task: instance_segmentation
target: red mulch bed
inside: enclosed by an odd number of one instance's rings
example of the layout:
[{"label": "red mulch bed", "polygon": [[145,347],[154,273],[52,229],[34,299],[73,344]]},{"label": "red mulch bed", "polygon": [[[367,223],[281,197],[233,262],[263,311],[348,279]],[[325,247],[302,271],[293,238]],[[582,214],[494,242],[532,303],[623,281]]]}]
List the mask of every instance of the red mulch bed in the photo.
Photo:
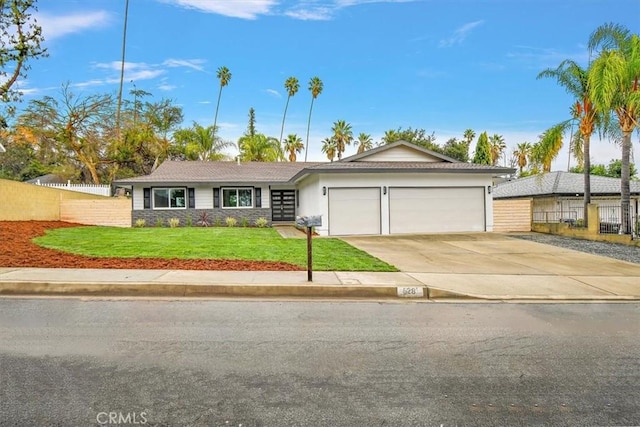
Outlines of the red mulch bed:
[{"label": "red mulch bed", "polygon": [[281,262],[230,260],[193,260],[146,258],[106,258],[81,256],[41,247],[31,242],[33,238],[44,235],[46,230],[50,229],[83,226],[78,224],[54,221],[2,221],[0,225],[0,267],[72,268],[125,269],[159,269],[182,270],[215,270],[238,271],[299,271],[304,269],[298,266]]}]

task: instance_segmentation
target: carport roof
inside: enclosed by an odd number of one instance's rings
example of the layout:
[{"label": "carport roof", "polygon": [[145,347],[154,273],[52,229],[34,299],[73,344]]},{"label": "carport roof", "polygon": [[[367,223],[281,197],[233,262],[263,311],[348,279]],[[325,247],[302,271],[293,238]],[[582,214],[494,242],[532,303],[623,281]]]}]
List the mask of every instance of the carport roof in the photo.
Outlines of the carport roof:
[{"label": "carport roof", "polygon": [[[557,171],[548,173],[521,178],[496,185],[493,191],[493,198],[498,199],[527,197],[556,196],[563,195],[580,196],[584,194],[584,174]],[[619,178],[614,178],[591,175],[591,195],[620,195],[621,181]],[[630,186],[631,194],[640,195],[640,182],[636,181],[631,181]]]}]

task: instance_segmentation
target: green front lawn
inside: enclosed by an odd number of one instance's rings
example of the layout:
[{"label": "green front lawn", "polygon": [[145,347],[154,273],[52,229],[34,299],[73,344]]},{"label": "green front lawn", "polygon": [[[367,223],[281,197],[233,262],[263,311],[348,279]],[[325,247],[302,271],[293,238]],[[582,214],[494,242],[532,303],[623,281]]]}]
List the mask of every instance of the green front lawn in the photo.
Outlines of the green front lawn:
[{"label": "green front lawn", "polygon": [[[284,239],[272,228],[198,228],[194,227],[174,228],[123,228],[101,227],[78,227],[76,228],[62,228],[49,230],[46,235],[32,240],[37,244],[44,247],[80,255],[100,257],[118,257],[122,258],[139,257],[192,259],[229,259],[288,262],[305,268],[307,260],[306,239]],[[313,270],[336,271],[399,271],[392,266],[338,239],[332,238],[313,238]]]}]

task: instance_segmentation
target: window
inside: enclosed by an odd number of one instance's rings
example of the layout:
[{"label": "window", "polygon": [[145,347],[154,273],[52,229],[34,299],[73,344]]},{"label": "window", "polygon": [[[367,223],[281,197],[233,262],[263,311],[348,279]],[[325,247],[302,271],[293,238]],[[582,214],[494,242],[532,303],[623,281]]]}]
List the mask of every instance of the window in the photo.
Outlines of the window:
[{"label": "window", "polygon": [[222,208],[253,208],[253,188],[224,188],[222,191],[223,195],[222,200],[223,198]]},{"label": "window", "polygon": [[186,189],[182,188],[153,188],[153,205],[154,209],[186,209]]}]

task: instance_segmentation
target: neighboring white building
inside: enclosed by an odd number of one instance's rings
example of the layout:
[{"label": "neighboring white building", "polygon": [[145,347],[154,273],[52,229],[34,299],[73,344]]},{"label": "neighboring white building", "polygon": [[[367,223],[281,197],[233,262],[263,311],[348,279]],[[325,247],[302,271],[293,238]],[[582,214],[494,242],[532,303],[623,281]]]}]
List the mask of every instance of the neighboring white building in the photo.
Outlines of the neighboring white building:
[{"label": "neighboring white building", "polygon": [[132,187],[133,221],[144,219],[150,226],[159,218],[166,220],[172,217],[189,218],[195,225],[200,218],[214,224],[229,216],[250,222],[262,216],[272,223],[293,223],[296,216],[321,215],[323,224],[315,230],[322,235],[377,235],[419,233],[493,231],[492,186],[494,176],[514,173],[514,169],[461,162],[401,140],[336,162],[313,163],[281,162],[268,163],[256,162],[189,162],[167,161],[150,175],[117,181],[114,185]]}]

